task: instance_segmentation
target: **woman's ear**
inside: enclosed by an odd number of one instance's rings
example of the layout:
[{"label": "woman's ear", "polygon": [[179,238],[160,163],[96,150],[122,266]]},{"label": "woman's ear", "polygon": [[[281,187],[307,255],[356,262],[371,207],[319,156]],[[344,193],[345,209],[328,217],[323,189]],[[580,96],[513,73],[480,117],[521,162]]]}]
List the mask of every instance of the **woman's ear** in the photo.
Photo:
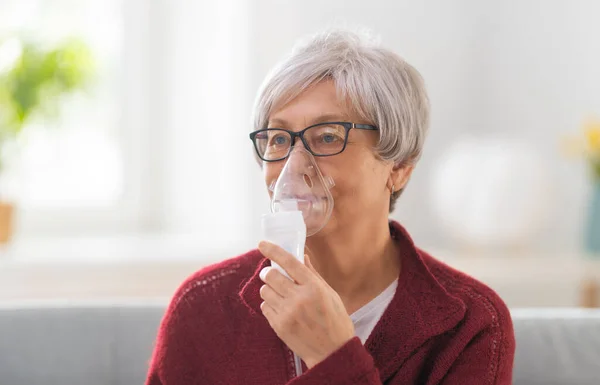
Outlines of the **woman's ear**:
[{"label": "woman's ear", "polygon": [[400,165],[394,165],[391,171],[389,181],[388,180],[389,186],[387,186],[395,192],[399,191],[403,189],[407,183],[414,169],[414,165],[398,164]]}]

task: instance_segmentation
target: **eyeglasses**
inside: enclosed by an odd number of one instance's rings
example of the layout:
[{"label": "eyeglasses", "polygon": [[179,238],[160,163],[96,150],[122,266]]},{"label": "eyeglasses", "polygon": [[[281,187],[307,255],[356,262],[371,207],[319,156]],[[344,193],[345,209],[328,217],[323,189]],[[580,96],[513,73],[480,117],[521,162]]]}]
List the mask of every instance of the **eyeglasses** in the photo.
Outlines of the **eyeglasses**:
[{"label": "eyeglasses", "polygon": [[263,161],[272,162],[283,160],[288,157],[295,143],[296,138],[300,138],[305,147],[312,155],[323,157],[336,155],[344,151],[346,147],[348,138],[348,134],[351,129],[378,130],[376,126],[364,124],[358,124],[347,122],[326,122],[310,126],[298,132],[284,129],[274,128],[267,128],[258,130],[253,132],[249,135],[254,144],[257,154]]}]

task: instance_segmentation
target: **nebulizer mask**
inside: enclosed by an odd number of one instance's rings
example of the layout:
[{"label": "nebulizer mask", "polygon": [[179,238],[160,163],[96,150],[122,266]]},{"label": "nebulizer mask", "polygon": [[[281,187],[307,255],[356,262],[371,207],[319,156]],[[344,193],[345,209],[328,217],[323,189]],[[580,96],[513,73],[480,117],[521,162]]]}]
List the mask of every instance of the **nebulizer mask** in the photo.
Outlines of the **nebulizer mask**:
[{"label": "nebulizer mask", "polygon": [[[271,202],[271,214],[263,215],[263,239],[270,241],[279,245],[295,256],[302,262],[304,261],[304,245],[306,237],[316,234],[326,225],[331,216],[334,202],[330,190],[334,185],[333,179],[322,174],[313,155],[301,146],[293,148],[277,180],[271,182],[269,189],[272,193]],[[276,268],[285,273],[278,265],[272,264]]]},{"label": "nebulizer mask", "polygon": [[272,190],[271,209],[272,213],[300,210],[306,225],[307,236],[314,235],[326,225],[331,215],[334,203],[330,190],[334,185],[333,179],[329,177],[324,177],[317,165],[314,156],[302,147],[295,147],[291,152],[277,180],[272,182],[268,189]]}]

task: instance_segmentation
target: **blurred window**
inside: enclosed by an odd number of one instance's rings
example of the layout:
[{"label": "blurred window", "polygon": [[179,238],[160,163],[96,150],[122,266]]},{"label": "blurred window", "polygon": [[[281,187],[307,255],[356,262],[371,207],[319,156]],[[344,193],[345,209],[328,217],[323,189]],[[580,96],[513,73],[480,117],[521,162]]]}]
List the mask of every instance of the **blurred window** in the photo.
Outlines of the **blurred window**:
[{"label": "blurred window", "polygon": [[96,69],[91,87],[84,92],[78,92],[63,99],[60,108],[60,117],[56,120],[40,120],[28,125],[19,141],[20,155],[18,164],[13,164],[7,188],[16,190],[11,193],[22,208],[28,209],[78,207],[109,207],[117,203],[123,193],[123,175],[122,142],[119,79],[121,75],[119,61],[123,47],[121,0],[3,0],[0,4],[0,37],[14,36],[26,38],[50,46],[70,37],[82,39],[91,50],[94,58]]}]

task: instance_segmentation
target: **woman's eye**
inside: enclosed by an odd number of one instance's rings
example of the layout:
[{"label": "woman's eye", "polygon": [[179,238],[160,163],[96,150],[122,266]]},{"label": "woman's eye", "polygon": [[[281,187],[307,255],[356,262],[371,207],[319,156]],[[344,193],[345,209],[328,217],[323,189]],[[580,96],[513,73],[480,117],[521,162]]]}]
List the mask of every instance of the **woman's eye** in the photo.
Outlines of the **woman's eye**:
[{"label": "woman's eye", "polygon": [[322,133],[320,137],[320,141],[325,144],[330,144],[344,139],[334,133]]},{"label": "woman's eye", "polygon": [[285,145],[288,141],[288,140],[285,136],[281,135],[277,135],[279,136],[275,136],[272,140],[272,145],[276,145],[280,146],[281,145]]}]

